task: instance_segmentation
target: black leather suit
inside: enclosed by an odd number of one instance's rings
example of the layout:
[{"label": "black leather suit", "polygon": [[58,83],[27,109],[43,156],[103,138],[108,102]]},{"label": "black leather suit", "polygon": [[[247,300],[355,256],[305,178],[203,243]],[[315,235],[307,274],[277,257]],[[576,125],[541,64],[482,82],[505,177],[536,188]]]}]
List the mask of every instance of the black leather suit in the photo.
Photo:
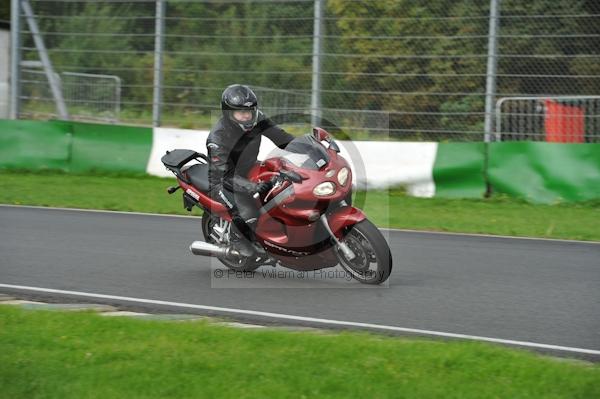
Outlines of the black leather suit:
[{"label": "black leather suit", "polygon": [[252,197],[256,184],[247,179],[248,173],[257,160],[262,136],[269,138],[276,145],[280,148],[284,148],[294,137],[277,126],[269,119],[259,112],[256,126],[250,132],[244,132],[238,125],[223,117],[213,127],[207,139],[208,156],[210,161],[209,173],[210,193],[211,197],[226,205],[230,211],[235,225],[244,236],[251,235],[245,222],[251,222],[257,215],[257,203]]}]

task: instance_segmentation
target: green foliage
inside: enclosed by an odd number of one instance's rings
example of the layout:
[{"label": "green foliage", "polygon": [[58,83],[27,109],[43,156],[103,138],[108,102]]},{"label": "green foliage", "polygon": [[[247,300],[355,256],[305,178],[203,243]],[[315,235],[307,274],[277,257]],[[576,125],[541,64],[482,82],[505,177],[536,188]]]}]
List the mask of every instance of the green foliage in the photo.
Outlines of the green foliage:
[{"label": "green foliage", "polygon": [[[489,2],[472,0],[398,1],[365,1],[327,0],[325,12],[323,103],[326,116],[339,125],[352,128],[372,127],[384,131],[389,127],[405,139],[424,137],[433,132],[481,132],[484,113]],[[163,115],[206,116],[218,106],[220,91],[230,83],[241,82],[258,87],[267,108],[277,109],[277,90],[283,90],[298,103],[285,105],[307,108],[311,87],[312,63],[313,3],[307,2],[220,2],[186,2],[168,2],[164,62]],[[498,78],[498,96],[521,94],[531,95],[596,94],[600,91],[600,65],[597,59],[600,49],[599,2],[592,0],[534,0],[530,1],[506,0],[501,3]],[[154,60],[154,4],[141,2],[35,2],[34,7],[57,70],[119,75],[122,79],[124,109],[131,115],[151,108]],[[31,51],[24,54],[27,59],[37,59],[37,53]],[[43,18],[45,14],[71,16],[66,18]],[[33,47],[31,36],[26,34],[26,47]],[[595,57],[577,57],[580,53]],[[372,114],[352,110],[375,111]],[[443,134],[432,137],[444,140]]]},{"label": "green foliage", "polygon": [[11,20],[11,5],[10,1],[4,1],[0,3],[0,20],[9,21]]},{"label": "green foliage", "polygon": [[[591,3],[584,0],[569,1],[541,0],[525,2],[517,0],[507,0],[502,3],[503,9],[508,9],[512,15],[579,15],[580,17],[531,18],[523,17],[504,19],[501,28],[501,34],[506,37],[499,39],[499,53],[505,56],[499,59],[499,74],[540,75],[539,77],[532,76],[522,77],[500,78],[498,90],[502,92],[515,93],[528,93],[532,95],[553,94],[564,94],[595,95],[600,91],[600,79],[564,79],[543,77],[549,75],[584,75],[583,71],[597,70],[598,62],[576,57],[575,54],[600,54],[600,45],[598,40],[574,35],[599,34],[600,30],[594,18],[584,15],[600,12],[600,2],[593,9]],[[515,58],[510,56],[523,54],[538,55],[550,54],[560,56],[555,58]],[[533,38],[532,35],[564,35],[564,38],[548,37]]]},{"label": "green foliage", "polygon": [[[364,55],[364,58],[350,58],[342,61],[343,70],[354,73],[336,81],[334,87],[374,91],[370,94],[343,98],[357,108],[385,110],[391,112],[390,127],[401,129],[421,129],[481,132],[483,121],[488,23],[488,2],[452,1],[417,2],[406,0],[356,3],[342,0],[332,0],[328,2],[331,14],[338,18],[335,27],[342,37],[340,45],[344,53]],[[598,94],[600,80],[554,78],[543,75],[569,75],[598,74],[597,63],[575,57],[561,57],[579,53],[600,54],[599,41],[586,37],[558,38],[554,35],[598,34],[598,25],[590,18],[554,17],[550,15],[584,15],[598,12],[599,6],[593,7],[590,2],[541,0],[530,1],[506,0],[501,7],[503,17],[500,29],[500,55],[498,89],[499,96],[520,93],[531,95],[554,94]],[[401,19],[357,20],[347,17],[377,16],[396,17]],[[395,73],[401,76],[377,75],[366,78],[360,75],[370,72]],[[333,107],[340,100],[333,95],[326,97],[327,105]],[[535,58],[531,55],[559,55],[559,58]],[[388,36],[390,40],[374,40],[366,36]],[[397,58],[369,57],[374,54],[390,55]],[[339,58],[330,61],[339,68]]]}]

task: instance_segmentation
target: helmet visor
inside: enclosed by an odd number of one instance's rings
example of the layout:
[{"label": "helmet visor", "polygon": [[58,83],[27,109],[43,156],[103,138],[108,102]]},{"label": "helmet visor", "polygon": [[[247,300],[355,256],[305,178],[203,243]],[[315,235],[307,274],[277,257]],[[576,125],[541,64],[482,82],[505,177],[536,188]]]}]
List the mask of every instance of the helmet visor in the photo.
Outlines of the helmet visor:
[{"label": "helmet visor", "polygon": [[258,112],[256,106],[251,108],[241,109],[236,109],[228,111],[228,117],[235,123],[241,127],[244,131],[248,131],[253,129],[257,125],[257,120]]},{"label": "helmet visor", "polygon": [[242,124],[252,123],[254,118],[254,114],[253,110],[233,110],[231,114],[232,114],[232,119],[236,122]]}]

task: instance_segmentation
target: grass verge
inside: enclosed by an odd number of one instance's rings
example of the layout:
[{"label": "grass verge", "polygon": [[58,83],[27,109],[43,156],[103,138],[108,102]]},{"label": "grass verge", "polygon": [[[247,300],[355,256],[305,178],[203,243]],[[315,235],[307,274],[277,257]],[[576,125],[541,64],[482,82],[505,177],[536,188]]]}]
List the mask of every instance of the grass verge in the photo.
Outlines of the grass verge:
[{"label": "grass verge", "polygon": [[[371,219],[381,227],[491,234],[600,241],[600,231],[597,227],[597,222],[600,218],[600,202],[593,202],[574,204],[536,205],[504,197],[474,200],[456,199],[423,199],[406,196],[401,190],[367,192],[364,210]],[[183,209],[180,194],[170,196],[166,194],[166,187],[175,184],[175,179],[165,179],[143,175],[78,175],[49,172],[44,173],[10,172],[0,172],[0,181],[3,188],[0,192],[0,203],[144,212],[170,214],[190,214]],[[197,208],[192,214],[200,215],[201,211]]]},{"label": "grass verge", "polygon": [[600,366],[559,361],[530,353],[477,342],[448,342],[386,337],[363,333],[317,334],[261,330],[248,331],[196,322],[176,323],[102,317],[98,315],[25,310],[0,305],[0,392],[6,398],[107,398],[224,397],[247,398],[283,397],[356,398],[589,398],[600,397]]}]

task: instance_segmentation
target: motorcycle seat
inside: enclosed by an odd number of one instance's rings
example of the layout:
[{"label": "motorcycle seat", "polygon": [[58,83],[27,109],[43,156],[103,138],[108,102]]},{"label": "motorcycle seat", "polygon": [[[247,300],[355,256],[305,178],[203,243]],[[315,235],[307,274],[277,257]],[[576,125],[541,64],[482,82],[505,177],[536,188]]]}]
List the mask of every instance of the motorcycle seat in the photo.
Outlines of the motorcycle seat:
[{"label": "motorcycle seat", "polygon": [[192,185],[201,191],[205,192],[209,192],[209,180],[208,176],[209,166],[208,164],[195,164],[182,171],[186,174]]}]

